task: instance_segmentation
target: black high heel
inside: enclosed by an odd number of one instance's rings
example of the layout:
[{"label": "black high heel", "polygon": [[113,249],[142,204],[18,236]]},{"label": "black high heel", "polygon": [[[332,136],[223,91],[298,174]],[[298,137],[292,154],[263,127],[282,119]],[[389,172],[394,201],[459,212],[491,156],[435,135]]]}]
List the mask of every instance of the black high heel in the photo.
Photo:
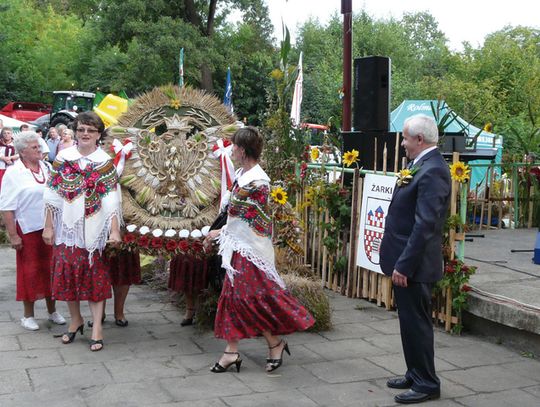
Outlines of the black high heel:
[{"label": "black high heel", "polygon": [[[180,324],[183,328],[185,326],[189,326],[193,325],[194,321],[194,314],[193,316],[189,318],[184,318],[181,322]],[[188,307],[187,311],[194,311],[194,309],[189,309]]]},{"label": "black high heel", "polygon": [[282,364],[284,350],[290,356],[291,354],[288,345],[288,343],[282,339],[281,339],[279,343],[273,346],[269,347],[269,349],[273,349],[279,346],[283,343],[284,343],[284,345],[279,359],[272,359],[268,358],[266,359],[267,365],[266,370],[268,373],[273,371],[280,367]]},{"label": "black high heel", "polygon": [[[91,339],[89,343],[90,350],[93,352],[101,351],[102,350],[104,346],[103,341],[103,339],[96,340],[92,339]],[[101,345],[101,346],[97,348],[94,348],[92,347],[96,345]]]},{"label": "black high heel", "polygon": [[227,371],[232,365],[236,365],[237,372],[239,373],[242,362],[239,352],[224,352],[224,354],[236,354],[238,358],[234,361],[225,366],[220,365],[217,361],[214,366],[210,369],[211,372],[216,373],[223,373]]},{"label": "black high heel", "polygon": [[[87,325],[89,328],[93,328],[93,321],[88,320]],[[105,321],[106,317],[106,316],[104,313],[101,320],[102,324]]]},{"label": "black high heel", "polygon": [[[77,332],[80,332],[81,336],[82,334],[83,336],[84,324],[83,322],[74,332],[69,332],[69,331],[62,334],[62,343],[64,344],[68,344],[73,342],[76,336]],[[64,340],[64,336],[66,336],[68,337],[68,341]]]}]

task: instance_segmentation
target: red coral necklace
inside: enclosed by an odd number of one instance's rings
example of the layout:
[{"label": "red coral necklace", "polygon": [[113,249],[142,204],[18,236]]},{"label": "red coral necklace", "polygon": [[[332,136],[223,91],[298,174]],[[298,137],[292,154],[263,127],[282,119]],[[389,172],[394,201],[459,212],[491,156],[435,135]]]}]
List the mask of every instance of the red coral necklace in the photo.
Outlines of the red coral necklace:
[{"label": "red coral necklace", "polygon": [[[27,169],[29,169],[35,181],[40,184],[44,184],[46,179],[45,175],[41,167],[38,162],[38,170],[36,171],[26,165],[23,160],[23,163]],[[39,179],[38,177],[39,175]]]}]

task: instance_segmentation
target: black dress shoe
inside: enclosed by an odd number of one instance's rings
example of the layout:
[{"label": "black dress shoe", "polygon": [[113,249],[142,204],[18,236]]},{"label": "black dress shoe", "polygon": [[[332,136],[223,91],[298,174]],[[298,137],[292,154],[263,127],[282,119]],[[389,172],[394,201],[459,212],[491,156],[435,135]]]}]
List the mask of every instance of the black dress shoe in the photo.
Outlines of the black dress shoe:
[{"label": "black dress shoe", "polygon": [[405,377],[403,376],[399,376],[401,377],[392,378],[387,381],[387,387],[391,388],[400,389],[408,389],[412,386],[413,382]]},{"label": "black dress shoe", "polygon": [[420,403],[425,401],[432,400],[440,398],[440,392],[433,393],[429,394],[425,393],[417,392],[411,389],[406,392],[396,395],[394,399],[397,403],[406,404],[411,404]]}]

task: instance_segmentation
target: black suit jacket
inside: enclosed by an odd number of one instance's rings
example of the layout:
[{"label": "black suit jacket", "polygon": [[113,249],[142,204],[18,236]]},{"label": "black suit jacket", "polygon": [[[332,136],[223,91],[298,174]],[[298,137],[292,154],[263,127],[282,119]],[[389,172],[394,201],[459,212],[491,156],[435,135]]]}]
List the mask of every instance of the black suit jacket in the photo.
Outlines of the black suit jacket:
[{"label": "black suit jacket", "polygon": [[451,186],[449,168],[438,150],[434,150],[422,157],[414,166],[418,169],[409,184],[400,187],[396,185],[385,223],[385,230],[380,250],[380,266],[385,275],[391,276],[394,268],[413,282],[433,283],[441,279],[443,272],[442,243],[442,235],[450,198]]}]

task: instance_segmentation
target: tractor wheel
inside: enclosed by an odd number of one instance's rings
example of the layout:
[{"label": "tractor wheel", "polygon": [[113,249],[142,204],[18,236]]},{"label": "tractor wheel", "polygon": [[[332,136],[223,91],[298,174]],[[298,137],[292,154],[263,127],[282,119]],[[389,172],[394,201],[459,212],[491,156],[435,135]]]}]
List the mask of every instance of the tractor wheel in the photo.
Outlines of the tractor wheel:
[{"label": "tractor wheel", "polygon": [[66,115],[60,114],[62,115],[58,115],[53,118],[50,125],[55,127],[58,125],[63,124],[67,126],[69,126],[73,120],[73,119]]}]

